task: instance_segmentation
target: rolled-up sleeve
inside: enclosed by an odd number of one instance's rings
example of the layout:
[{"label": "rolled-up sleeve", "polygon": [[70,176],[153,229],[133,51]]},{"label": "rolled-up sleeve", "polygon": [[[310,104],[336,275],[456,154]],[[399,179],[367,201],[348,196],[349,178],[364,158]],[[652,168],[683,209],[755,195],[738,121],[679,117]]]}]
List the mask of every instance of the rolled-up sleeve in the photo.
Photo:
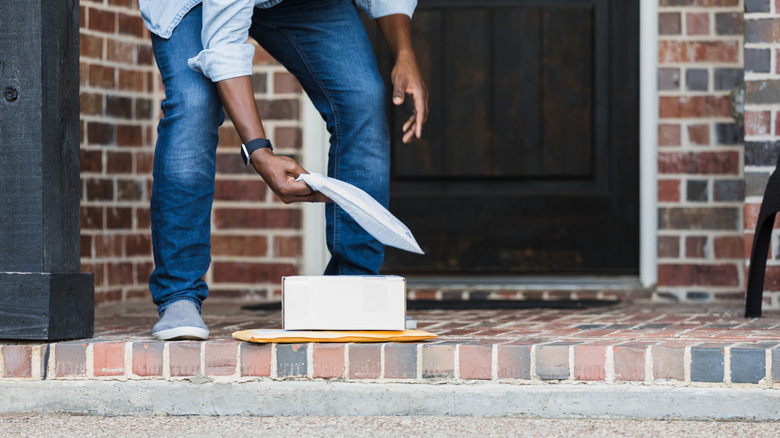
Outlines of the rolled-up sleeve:
[{"label": "rolled-up sleeve", "polygon": [[415,9],[417,4],[417,0],[354,0],[355,4],[371,18],[374,19],[393,14],[405,14],[411,18]]},{"label": "rolled-up sleeve", "polygon": [[254,47],[247,42],[254,8],[256,0],[203,0],[203,26],[201,35],[204,49],[196,56],[188,60],[188,65],[193,69],[201,72],[212,81],[216,82],[236,77],[251,75]]}]

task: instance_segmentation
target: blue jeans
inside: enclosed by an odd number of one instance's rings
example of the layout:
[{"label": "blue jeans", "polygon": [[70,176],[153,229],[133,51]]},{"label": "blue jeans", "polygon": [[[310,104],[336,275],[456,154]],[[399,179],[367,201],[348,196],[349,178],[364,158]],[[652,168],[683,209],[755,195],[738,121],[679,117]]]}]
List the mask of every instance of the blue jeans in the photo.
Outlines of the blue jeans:
[{"label": "blue jeans", "polygon": [[[152,296],[160,311],[176,300],[189,299],[199,306],[208,295],[208,287],[203,278],[210,264],[210,217],[213,198],[218,128],[225,119],[216,86],[204,76],[189,69],[186,61],[201,51],[201,7],[197,6],[187,14],[168,40],[152,35],[153,50],[167,92],[162,107],[164,115],[158,126],[158,139],[155,151],[151,207],[152,233],[155,268],[149,281]],[[389,199],[389,134],[387,124],[384,84],[378,72],[373,52],[358,14],[349,0],[286,0],[271,9],[255,9],[250,35],[297,78],[324,119],[331,135],[328,168],[328,175],[361,187],[386,207]],[[384,256],[384,246],[368,234],[338,206],[329,203],[326,207],[326,244],[332,256],[325,275],[377,275]]]}]

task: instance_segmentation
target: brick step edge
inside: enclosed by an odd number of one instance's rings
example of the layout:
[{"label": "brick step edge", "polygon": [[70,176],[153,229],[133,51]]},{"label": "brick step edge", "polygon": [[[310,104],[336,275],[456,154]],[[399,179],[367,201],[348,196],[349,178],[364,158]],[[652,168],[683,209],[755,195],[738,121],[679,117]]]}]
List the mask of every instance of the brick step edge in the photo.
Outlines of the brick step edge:
[{"label": "brick step edge", "polygon": [[71,342],[37,345],[0,345],[0,379],[45,380],[61,379],[70,380],[185,380],[224,381],[308,379],[325,379],[373,382],[398,382],[417,383],[501,381],[535,384],[585,382],[632,382],[658,384],[727,386],[744,384],[763,387],[775,387],[780,381],[780,344],[711,344],[683,345],[673,342],[649,345],[641,342],[613,344],[552,342],[548,343],[509,342],[505,344],[469,342],[358,344],[254,344],[229,340],[202,342]]}]

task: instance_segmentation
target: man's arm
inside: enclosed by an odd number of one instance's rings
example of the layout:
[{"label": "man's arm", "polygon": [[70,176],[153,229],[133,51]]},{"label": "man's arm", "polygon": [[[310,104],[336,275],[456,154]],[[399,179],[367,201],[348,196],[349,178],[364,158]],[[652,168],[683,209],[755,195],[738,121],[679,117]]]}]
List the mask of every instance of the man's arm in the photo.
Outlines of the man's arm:
[{"label": "man's arm", "polygon": [[[262,148],[253,152],[251,156],[251,162],[257,172],[265,181],[276,195],[285,203],[306,201],[313,202],[322,202],[327,201],[327,197],[318,192],[313,192],[307,184],[301,181],[296,183],[295,179],[302,173],[309,173],[291,158],[275,155],[270,149]],[[244,143],[260,138],[267,138],[255,103],[251,76],[240,76],[215,83],[224,106],[238,133]]]},{"label": "man's arm", "polygon": [[400,106],[403,102],[405,94],[410,94],[414,102],[414,112],[403,126],[403,143],[409,143],[413,137],[421,138],[422,128],[428,117],[428,92],[418,68],[411,38],[411,20],[409,16],[402,14],[394,14],[378,18],[377,22],[381,31],[396,62],[391,74],[391,80],[394,86],[393,95],[393,103]]}]

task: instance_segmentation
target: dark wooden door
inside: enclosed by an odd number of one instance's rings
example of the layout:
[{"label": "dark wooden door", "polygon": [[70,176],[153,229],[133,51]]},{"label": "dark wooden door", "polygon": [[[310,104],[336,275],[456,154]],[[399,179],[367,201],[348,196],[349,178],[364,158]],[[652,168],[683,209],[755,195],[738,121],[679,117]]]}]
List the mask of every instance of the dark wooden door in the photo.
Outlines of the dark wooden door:
[{"label": "dark wooden door", "polygon": [[[426,252],[424,257],[388,248],[384,270],[389,273],[412,274],[638,274],[639,211],[638,60],[638,0],[559,0],[531,1],[421,0],[413,20],[413,36],[420,65],[431,95],[429,120],[422,139],[406,146],[401,141],[401,126],[412,110],[410,103],[390,111],[392,135],[391,210],[408,225]],[[380,67],[388,76],[393,63],[382,44],[376,44]]]}]

